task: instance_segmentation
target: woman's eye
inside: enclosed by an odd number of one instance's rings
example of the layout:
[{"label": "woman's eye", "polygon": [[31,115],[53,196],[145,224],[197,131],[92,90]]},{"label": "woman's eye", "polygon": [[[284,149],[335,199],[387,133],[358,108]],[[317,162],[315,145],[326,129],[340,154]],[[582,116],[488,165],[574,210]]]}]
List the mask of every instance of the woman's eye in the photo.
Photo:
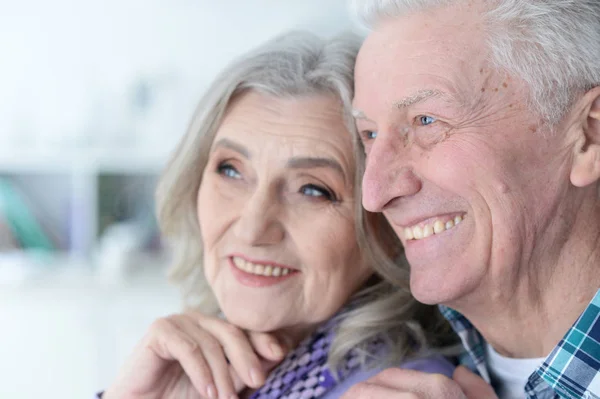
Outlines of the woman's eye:
[{"label": "woman's eye", "polygon": [[335,199],[332,193],[326,189],[315,185],[310,184],[301,187],[300,193],[306,196],[317,198],[323,198],[329,200],[333,200]]},{"label": "woman's eye", "polygon": [[422,115],[423,116],[419,116],[418,119],[419,123],[423,126],[426,126],[436,122],[437,119],[430,116]]},{"label": "woman's eye", "polygon": [[234,179],[240,179],[241,175],[232,165],[227,163],[223,163],[218,166],[218,173],[226,177]]}]

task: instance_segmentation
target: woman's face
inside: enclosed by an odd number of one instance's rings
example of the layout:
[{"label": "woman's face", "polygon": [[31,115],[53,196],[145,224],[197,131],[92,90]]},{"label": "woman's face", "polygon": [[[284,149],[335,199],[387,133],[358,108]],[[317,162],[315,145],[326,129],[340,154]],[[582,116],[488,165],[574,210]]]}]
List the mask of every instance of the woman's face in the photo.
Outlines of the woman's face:
[{"label": "woman's face", "polygon": [[344,124],[338,99],[324,95],[295,98],[279,98],[248,91],[231,103],[214,140],[198,194],[197,209],[204,249],[204,273],[228,321],[243,328],[258,331],[303,331],[327,319],[343,306],[372,273],[371,268],[364,264],[356,242],[354,210],[355,204],[353,185],[355,169],[351,138]]}]

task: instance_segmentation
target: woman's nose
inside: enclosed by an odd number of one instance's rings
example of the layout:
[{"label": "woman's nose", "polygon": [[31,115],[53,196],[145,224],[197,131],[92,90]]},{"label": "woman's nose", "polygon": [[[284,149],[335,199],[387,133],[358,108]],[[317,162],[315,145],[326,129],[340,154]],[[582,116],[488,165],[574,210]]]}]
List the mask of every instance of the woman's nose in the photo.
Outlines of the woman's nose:
[{"label": "woman's nose", "polygon": [[273,245],[281,241],[284,236],[284,230],[279,217],[280,209],[280,204],[275,193],[267,189],[262,189],[254,192],[248,197],[244,207],[242,208],[238,219],[234,227],[234,231],[235,235],[249,245],[256,246]]}]

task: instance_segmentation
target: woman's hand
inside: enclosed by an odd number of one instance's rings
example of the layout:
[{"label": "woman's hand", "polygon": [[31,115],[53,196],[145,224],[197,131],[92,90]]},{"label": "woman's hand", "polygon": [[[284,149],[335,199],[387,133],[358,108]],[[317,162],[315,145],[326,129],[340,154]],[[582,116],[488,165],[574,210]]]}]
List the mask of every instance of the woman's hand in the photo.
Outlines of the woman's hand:
[{"label": "woman's hand", "polygon": [[117,378],[116,382],[104,393],[104,399],[195,399],[206,398],[233,399],[245,387],[257,388],[264,384],[266,372],[281,361],[285,355],[283,347],[272,335],[264,333],[252,333],[247,335],[240,329],[223,320],[193,312],[189,312],[159,319],[153,323],[146,335],[138,345]]}]

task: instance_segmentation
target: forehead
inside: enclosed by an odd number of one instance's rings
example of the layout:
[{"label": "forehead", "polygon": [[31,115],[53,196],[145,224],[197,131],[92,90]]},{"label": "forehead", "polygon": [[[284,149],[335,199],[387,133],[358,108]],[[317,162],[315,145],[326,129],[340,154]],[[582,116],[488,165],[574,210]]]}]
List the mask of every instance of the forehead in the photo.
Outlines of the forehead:
[{"label": "forehead", "polygon": [[324,95],[315,95],[295,97],[280,97],[249,91],[234,98],[229,105],[216,135],[235,135],[243,137],[250,142],[254,136],[271,135],[273,139],[296,140],[313,140],[325,142],[346,142],[349,136],[343,120],[341,104],[334,96]]},{"label": "forehead", "polygon": [[315,95],[295,97],[279,97],[250,91],[235,98],[230,104],[213,141],[217,142],[220,138],[229,138],[248,148],[250,152],[261,152],[272,157],[309,156],[324,156],[333,157],[345,167],[353,169],[353,146],[352,137],[344,121],[342,110],[341,101],[332,95]]},{"label": "forehead", "polygon": [[480,88],[482,83],[489,77],[481,72],[487,64],[488,54],[481,10],[474,7],[459,5],[414,13],[398,18],[382,21],[365,41],[358,56],[356,68],[356,89],[355,106],[363,106],[362,97],[368,97],[371,102],[374,96],[390,105],[421,90],[438,90],[457,97],[468,96],[470,91]]}]

